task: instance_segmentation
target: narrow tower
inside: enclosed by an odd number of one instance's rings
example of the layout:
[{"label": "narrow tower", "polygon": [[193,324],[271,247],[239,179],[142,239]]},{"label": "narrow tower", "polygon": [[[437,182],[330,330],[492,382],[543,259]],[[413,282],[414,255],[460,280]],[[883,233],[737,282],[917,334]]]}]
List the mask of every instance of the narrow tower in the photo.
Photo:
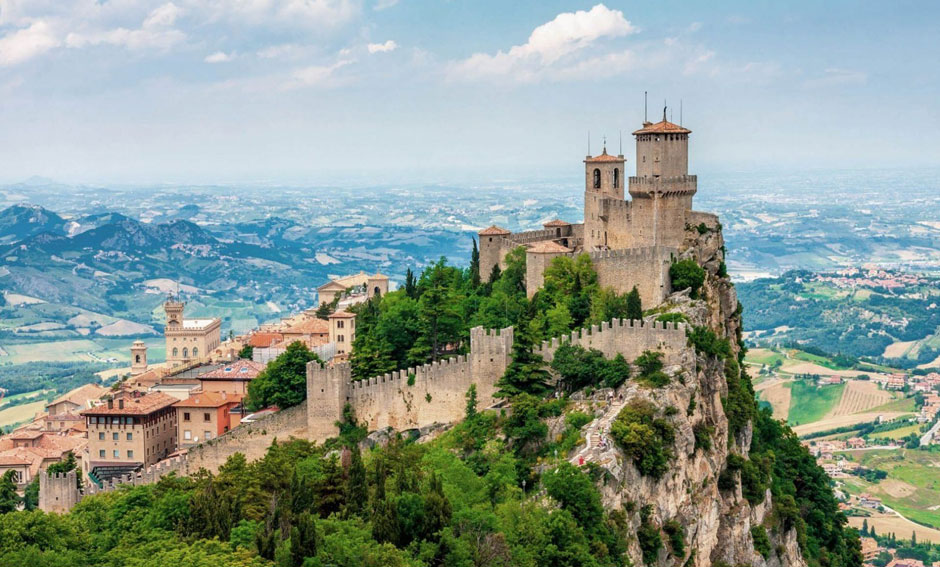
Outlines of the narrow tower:
[{"label": "narrow tower", "polygon": [[687,215],[692,210],[692,199],[697,190],[697,177],[688,173],[688,141],[691,131],[666,120],[666,111],[664,107],[663,120],[655,124],[644,122],[643,127],[632,134],[636,137],[636,176],[629,179],[629,192],[633,200],[632,223],[636,245],[677,247],[683,241]]},{"label": "narrow tower", "polygon": [[135,376],[146,372],[148,368],[147,357],[147,345],[141,340],[135,340],[131,348],[132,363],[131,370],[131,375]]},{"label": "narrow tower", "polygon": [[589,156],[584,160],[585,168],[584,243],[585,251],[609,246],[608,235],[608,200],[623,202],[624,198],[624,166],[625,160],[623,155],[614,156],[607,153],[606,143],[601,154],[593,157]]}]

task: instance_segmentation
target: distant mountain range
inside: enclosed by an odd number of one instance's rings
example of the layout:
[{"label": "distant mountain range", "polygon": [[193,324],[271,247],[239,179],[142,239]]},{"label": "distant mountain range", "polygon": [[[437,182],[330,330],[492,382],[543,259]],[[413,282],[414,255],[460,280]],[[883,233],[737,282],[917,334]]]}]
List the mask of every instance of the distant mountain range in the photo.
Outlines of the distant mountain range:
[{"label": "distant mountain range", "polygon": [[[303,226],[294,221],[274,217],[251,222],[213,224],[210,229],[187,220],[147,223],[116,213],[100,213],[71,219],[37,206],[19,204],[0,211],[0,291],[36,299],[53,305],[22,304],[13,316],[23,318],[24,326],[15,331],[17,340],[23,338],[23,329],[34,329],[42,323],[64,324],[74,318],[78,309],[160,328],[164,320],[159,308],[166,286],[153,285],[152,281],[169,279],[203,290],[187,298],[191,315],[220,316],[236,331],[315,304],[315,289],[331,275],[378,270],[400,277],[405,268],[436,259],[444,249],[453,251],[464,237],[458,234],[441,232],[436,239],[425,231],[399,231],[390,235],[379,227],[354,227],[332,228]],[[73,329],[43,331],[42,336],[52,339],[68,338]],[[178,217],[199,211],[195,205],[192,211],[177,211]]]}]

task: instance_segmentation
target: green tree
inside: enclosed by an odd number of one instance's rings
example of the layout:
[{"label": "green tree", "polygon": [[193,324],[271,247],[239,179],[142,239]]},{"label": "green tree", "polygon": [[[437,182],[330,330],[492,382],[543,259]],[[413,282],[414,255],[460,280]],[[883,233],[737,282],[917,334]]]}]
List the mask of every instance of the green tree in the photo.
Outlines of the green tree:
[{"label": "green tree", "polygon": [[705,271],[694,259],[687,259],[673,263],[670,267],[669,274],[672,285],[672,289],[677,291],[691,288],[691,297],[698,298],[698,292],[705,280]]},{"label": "green tree", "polygon": [[643,316],[643,312],[640,294],[636,286],[633,286],[632,290],[626,295],[626,319],[641,320]]},{"label": "green tree", "polygon": [[315,557],[317,553],[318,543],[318,536],[315,521],[313,515],[308,512],[302,512],[294,522],[291,529],[290,542],[291,562],[293,567],[302,567],[305,559]]},{"label": "green tree", "polygon": [[668,463],[674,455],[675,429],[667,420],[657,416],[657,409],[652,403],[645,400],[638,399],[630,402],[621,410],[611,426],[611,436],[624,452],[631,457],[634,464],[641,474],[661,479],[668,467]]},{"label": "green tree", "polygon": [[248,401],[246,405],[252,410],[257,410],[271,405],[283,408],[294,406],[306,400],[306,365],[311,361],[322,362],[319,357],[308,349],[306,345],[298,341],[288,345],[285,351],[272,361],[268,365],[248,386]]},{"label": "green tree", "polygon": [[417,282],[413,271],[409,267],[406,271],[405,286],[405,293],[409,298],[414,299],[418,299],[417,286]]},{"label": "green tree", "polygon": [[476,384],[472,382],[465,395],[466,400],[465,413],[465,421],[471,421],[477,416],[477,391]]},{"label": "green tree", "polygon": [[351,453],[350,464],[346,481],[346,515],[361,515],[365,506],[368,502],[368,485],[366,471],[358,444],[354,444],[350,449]]},{"label": "green tree", "polygon": [[514,333],[512,349],[512,360],[498,383],[500,389],[497,395],[505,397],[513,396],[524,393],[540,396],[550,392],[549,381],[551,377],[546,367],[546,363],[541,355],[533,352],[535,341],[530,328],[531,314],[526,318],[520,319]]},{"label": "green tree", "polygon": [[472,237],[472,247],[470,264],[469,268],[470,276],[470,284],[473,290],[481,286],[480,262],[480,257],[476,239]]},{"label": "green tree", "polygon": [[20,501],[17,491],[16,483],[13,481],[17,471],[11,470],[7,470],[0,479],[0,514],[5,514],[16,510]]},{"label": "green tree", "polygon": [[240,359],[244,359],[251,360],[253,357],[253,346],[249,344],[245,344],[239,351],[238,356]]}]

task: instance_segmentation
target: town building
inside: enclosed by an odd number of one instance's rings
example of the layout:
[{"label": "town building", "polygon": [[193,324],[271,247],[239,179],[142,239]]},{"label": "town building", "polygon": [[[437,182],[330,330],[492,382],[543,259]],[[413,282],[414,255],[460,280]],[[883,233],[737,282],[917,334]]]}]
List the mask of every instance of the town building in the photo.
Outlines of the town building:
[{"label": "town building", "polygon": [[333,312],[329,317],[329,334],[330,342],[335,344],[335,352],[336,356],[347,355],[352,352],[352,343],[355,337],[355,332],[356,314],[344,311]]},{"label": "town building", "polygon": [[172,366],[178,365],[208,357],[210,352],[221,344],[220,338],[221,320],[217,318],[187,319],[184,316],[185,303],[170,297],[164,304],[164,308],[166,315],[166,326],[164,332],[166,340],[166,360]]},{"label": "town building", "polygon": [[70,391],[55,399],[45,406],[51,421],[55,421],[55,416],[68,415],[75,415],[80,411],[92,407],[101,397],[109,392],[109,389],[97,384],[91,383],[79,387]]},{"label": "town building", "polygon": [[233,410],[241,405],[242,395],[231,395],[224,392],[197,392],[187,399],[175,403],[176,419],[178,429],[179,449],[186,449],[198,443],[211,440],[225,433],[239,424],[239,414],[233,414]]},{"label": "town building", "polygon": [[379,273],[368,275],[363,271],[358,274],[333,279],[317,288],[319,305],[331,304],[338,296],[341,300],[344,294],[355,295],[362,295],[366,299],[379,295],[387,294],[389,290],[389,278],[383,274]]},{"label": "town building", "polygon": [[249,360],[240,359],[201,374],[197,377],[200,383],[200,391],[207,393],[225,393],[235,396],[247,396],[249,382],[258,376],[266,365]]},{"label": "town building", "polygon": [[88,433],[88,472],[100,481],[135,471],[154,464],[177,449],[177,413],[173,405],[179,400],[164,393],[158,392],[141,395],[137,392],[122,392],[102,405],[83,411]]}]

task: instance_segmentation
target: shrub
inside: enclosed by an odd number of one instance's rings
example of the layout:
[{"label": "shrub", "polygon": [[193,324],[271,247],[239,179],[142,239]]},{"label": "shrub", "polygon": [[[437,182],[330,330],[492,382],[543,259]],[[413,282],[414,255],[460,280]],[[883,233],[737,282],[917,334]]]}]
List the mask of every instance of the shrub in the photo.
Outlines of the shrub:
[{"label": "shrub", "polygon": [[670,267],[669,274],[673,290],[683,290],[687,288],[691,288],[691,297],[698,298],[698,292],[704,283],[705,279],[705,271],[695,260],[687,259],[673,263]]},{"label": "shrub", "polygon": [[609,360],[605,358],[602,352],[596,349],[585,349],[578,345],[565,344],[558,348],[551,364],[552,369],[561,376],[561,381],[567,391],[575,391],[592,386],[615,388],[620,386],[629,376],[630,368],[623,356],[619,354]]},{"label": "shrub", "polygon": [[637,381],[649,387],[662,387],[668,384],[670,381],[669,377],[662,371],[663,365],[662,359],[663,353],[656,351],[644,351],[634,362],[640,371]]},{"label": "shrub", "polygon": [[660,549],[662,548],[662,540],[660,532],[651,522],[651,515],[652,509],[650,505],[646,505],[640,510],[641,524],[637,531],[638,542],[641,549],[644,563],[650,565],[655,563]]},{"label": "shrub", "polygon": [[712,442],[711,438],[714,433],[714,428],[703,423],[694,425],[693,430],[695,442],[694,447],[696,451],[700,449],[706,451],[710,450],[712,446]]},{"label": "shrub", "polygon": [[611,427],[611,436],[631,459],[641,474],[660,479],[667,470],[668,461],[673,457],[673,445],[675,441],[675,431],[673,426],[664,419],[657,417],[657,409],[651,402],[637,399],[632,401],[621,410]]},{"label": "shrub", "polygon": [[673,519],[666,522],[663,526],[663,530],[668,537],[670,546],[673,556],[678,557],[683,557],[685,553],[685,537],[684,530],[680,523],[674,519]]},{"label": "shrub", "polygon": [[763,525],[754,525],[750,531],[754,547],[754,548],[765,560],[769,558],[771,550],[769,537]]},{"label": "shrub", "polygon": [[656,320],[660,322],[683,323],[688,322],[688,318],[682,313],[671,312],[669,313],[664,313],[658,316]]}]

